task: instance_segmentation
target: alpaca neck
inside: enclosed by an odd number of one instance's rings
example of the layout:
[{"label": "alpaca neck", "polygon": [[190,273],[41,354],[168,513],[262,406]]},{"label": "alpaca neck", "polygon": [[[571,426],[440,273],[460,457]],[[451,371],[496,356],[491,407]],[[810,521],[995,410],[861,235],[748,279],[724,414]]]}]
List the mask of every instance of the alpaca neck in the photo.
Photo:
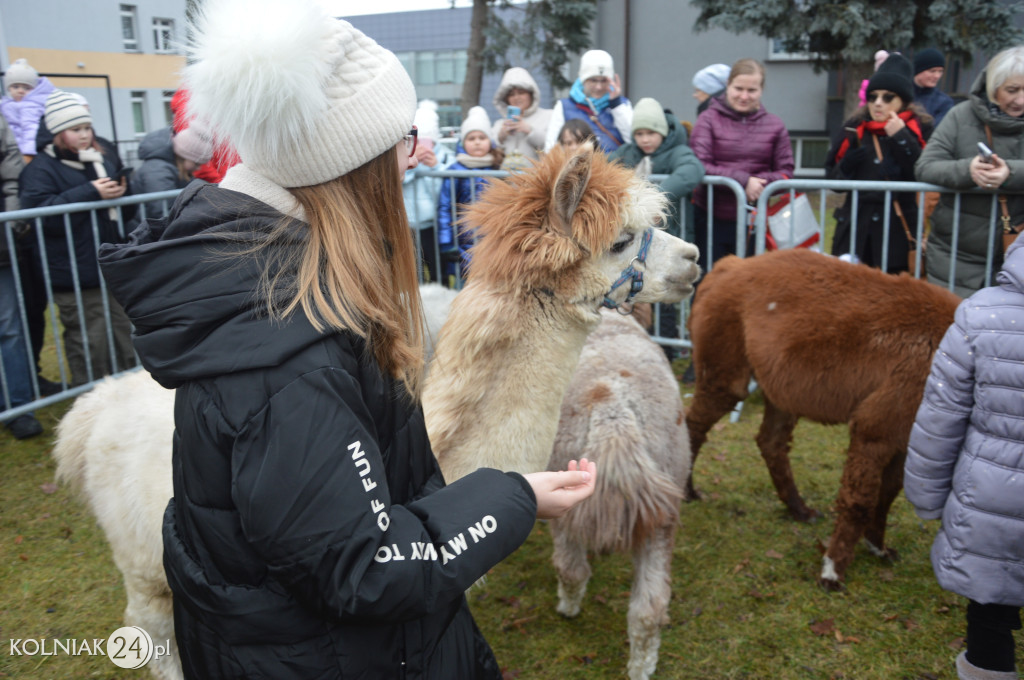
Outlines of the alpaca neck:
[{"label": "alpaca neck", "polygon": [[424,392],[424,410],[431,441],[448,483],[482,466],[528,473],[546,469],[558,425],[560,406],[587,337],[600,320],[593,300],[577,305],[537,291],[518,294],[514,305],[502,304],[498,295],[466,289],[456,300],[440,338]]}]

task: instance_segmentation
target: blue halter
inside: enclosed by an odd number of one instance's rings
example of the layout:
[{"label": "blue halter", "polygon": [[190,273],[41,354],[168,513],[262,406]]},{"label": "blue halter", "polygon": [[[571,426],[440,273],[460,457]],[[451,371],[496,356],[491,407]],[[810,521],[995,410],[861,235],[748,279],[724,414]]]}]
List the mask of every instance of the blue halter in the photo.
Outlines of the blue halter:
[{"label": "blue halter", "polygon": [[[630,263],[622,272],[619,277],[611,286],[602,303],[603,308],[618,309],[621,304],[629,303],[643,289],[643,271],[635,268],[634,263],[645,264],[653,234],[653,229],[649,226],[642,235],[640,248]],[[610,293],[627,282],[630,282],[630,290],[623,303],[616,303],[609,297]],[[631,307],[623,313],[628,314],[632,311]]]}]

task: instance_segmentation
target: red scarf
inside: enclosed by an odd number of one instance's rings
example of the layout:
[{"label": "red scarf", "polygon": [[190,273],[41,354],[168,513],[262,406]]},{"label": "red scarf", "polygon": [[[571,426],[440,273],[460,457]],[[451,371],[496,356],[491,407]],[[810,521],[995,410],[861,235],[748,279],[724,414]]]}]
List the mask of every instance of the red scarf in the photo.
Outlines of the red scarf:
[{"label": "red scarf", "polygon": [[[885,129],[886,121],[867,120],[860,123],[857,128],[857,134],[858,140],[863,140],[866,133],[882,136],[886,135]],[[914,112],[908,109],[898,114],[898,117],[905,122],[906,126],[916,137],[922,149],[926,146],[923,138],[918,120]],[[849,149],[849,139],[844,138],[836,154],[835,161],[838,163]]]}]

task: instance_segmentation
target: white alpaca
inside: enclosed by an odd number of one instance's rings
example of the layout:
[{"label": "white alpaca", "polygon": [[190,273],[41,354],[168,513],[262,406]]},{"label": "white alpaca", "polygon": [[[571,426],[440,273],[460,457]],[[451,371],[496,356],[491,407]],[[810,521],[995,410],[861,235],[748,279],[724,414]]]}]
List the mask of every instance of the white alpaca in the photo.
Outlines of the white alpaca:
[{"label": "white alpaca", "polygon": [[143,370],[118,377],[108,378],[77,400],[58,425],[53,455],[57,463],[56,480],[68,484],[87,504],[110,543],[114,561],[123,576],[127,600],[124,619],[126,625],[142,627],[156,641],[171,640],[171,654],[152,661],[147,665],[154,677],[164,680],[175,680],[183,678],[173,628],[172,595],[166,580],[162,562],[162,518],[172,493],[171,452],[172,448],[174,392],[163,388]]},{"label": "white alpaca", "polygon": [[661,626],[667,623],[671,586],[671,563],[680,502],[691,467],[691,458],[679,386],[661,348],[653,342],[635,319],[606,311],[598,328],[588,338],[561,407],[561,415],[549,469],[564,469],[568,461],[585,457],[598,463],[598,479],[594,494],[561,518],[549,522],[554,542],[553,562],[558,573],[558,612],[570,618],[578,615],[591,571],[587,558],[588,549],[598,554],[629,551],[633,555],[634,573],[628,616],[630,655],[627,669],[629,680],[645,680],[654,672],[658,659]]}]

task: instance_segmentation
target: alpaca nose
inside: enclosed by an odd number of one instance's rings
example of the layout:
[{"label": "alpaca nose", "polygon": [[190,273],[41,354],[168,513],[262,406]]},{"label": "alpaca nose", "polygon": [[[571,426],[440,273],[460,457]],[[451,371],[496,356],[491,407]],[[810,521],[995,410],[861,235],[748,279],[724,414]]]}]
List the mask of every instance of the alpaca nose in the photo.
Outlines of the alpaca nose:
[{"label": "alpaca nose", "polygon": [[699,249],[693,244],[684,241],[683,244],[684,245],[682,254],[685,259],[695,263],[699,260]]}]

